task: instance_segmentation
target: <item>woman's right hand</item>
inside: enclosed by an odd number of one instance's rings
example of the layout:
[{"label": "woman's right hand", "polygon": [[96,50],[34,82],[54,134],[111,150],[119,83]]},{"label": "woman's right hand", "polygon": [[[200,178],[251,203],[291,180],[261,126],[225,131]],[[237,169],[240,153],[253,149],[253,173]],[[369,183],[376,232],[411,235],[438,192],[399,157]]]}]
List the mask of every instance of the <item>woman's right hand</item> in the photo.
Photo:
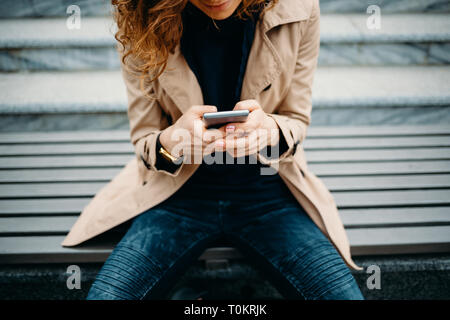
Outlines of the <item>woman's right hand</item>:
[{"label": "woman's right hand", "polygon": [[[217,112],[217,108],[215,106],[207,105],[195,105],[190,108],[172,125],[163,130],[160,135],[160,143],[168,152],[177,157],[184,155],[185,159],[189,156],[194,157],[201,157],[214,151],[216,146],[214,141],[224,139],[224,133],[217,129],[208,129],[206,128],[202,119],[203,113],[210,112]],[[224,146],[218,145],[219,149]],[[197,159],[201,162],[201,158],[194,158]]]}]

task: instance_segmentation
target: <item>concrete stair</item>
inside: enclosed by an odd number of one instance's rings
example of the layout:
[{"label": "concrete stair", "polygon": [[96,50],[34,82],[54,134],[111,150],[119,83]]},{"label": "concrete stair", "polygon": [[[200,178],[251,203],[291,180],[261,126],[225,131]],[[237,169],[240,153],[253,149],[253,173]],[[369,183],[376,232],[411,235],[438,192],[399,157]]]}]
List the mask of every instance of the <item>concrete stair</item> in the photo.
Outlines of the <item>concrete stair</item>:
[{"label": "concrete stair", "polygon": [[[323,67],[318,69],[313,91],[313,117],[314,125],[362,125],[423,124],[448,123],[450,119],[449,109],[450,95],[448,88],[450,81],[450,66],[418,66],[372,67],[356,66],[351,68],[341,67]],[[72,72],[0,73],[0,89],[3,98],[0,102],[0,108],[2,115],[0,119],[0,127],[2,131],[35,130],[39,127],[43,130],[102,129],[127,128],[126,112],[127,104],[124,86],[119,71],[79,71]]]},{"label": "concrete stair", "polygon": [[[387,14],[382,16],[382,26],[380,30],[369,30],[366,26],[367,13],[324,13],[321,20],[321,49],[314,91],[313,125],[421,124],[448,123],[449,96],[448,92],[450,53],[450,21],[447,11],[443,12],[423,13]],[[0,89],[4,98],[0,103],[0,131],[16,131],[127,128],[126,96],[119,70],[119,62],[115,48],[114,25],[105,8],[101,9],[104,15],[100,17],[100,5],[94,1],[78,3],[91,9],[92,16],[83,17],[81,30],[70,30],[66,28],[66,19],[61,17],[6,19],[0,21]],[[443,7],[443,1],[428,1],[428,8]],[[402,1],[384,1],[380,5],[392,8],[395,2],[400,8]],[[348,1],[348,11],[355,11],[356,2]],[[333,2],[324,1],[322,7],[331,8]]]},{"label": "concrete stair", "polygon": [[[369,30],[366,26],[367,14],[323,14],[321,21],[321,51],[319,59],[319,66],[340,66],[369,65],[375,66],[394,65],[437,65],[450,63],[450,20],[448,14],[395,14],[383,16],[381,30]],[[115,28],[111,17],[83,17],[80,29],[68,30],[65,18],[25,19],[6,19],[0,21],[0,70],[4,72],[53,70],[71,71],[80,70],[114,70],[120,68],[115,47],[116,42],[113,36]]]}]

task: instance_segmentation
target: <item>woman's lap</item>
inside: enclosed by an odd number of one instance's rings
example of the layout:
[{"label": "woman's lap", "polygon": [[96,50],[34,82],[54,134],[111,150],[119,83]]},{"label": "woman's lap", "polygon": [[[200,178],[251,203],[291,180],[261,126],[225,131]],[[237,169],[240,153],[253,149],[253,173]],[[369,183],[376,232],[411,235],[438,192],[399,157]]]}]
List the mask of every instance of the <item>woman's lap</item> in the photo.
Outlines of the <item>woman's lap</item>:
[{"label": "woman's lap", "polygon": [[[351,273],[334,247],[307,215],[302,208],[291,201],[287,201],[285,205],[272,206],[270,211],[260,215],[251,214],[239,216],[240,212],[227,213],[225,208],[220,213],[220,218],[225,227],[211,224],[215,219],[211,208],[199,209],[199,219],[193,219],[194,214],[183,214],[189,210],[189,204],[180,207],[158,206],[143,213],[134,219],[128,231],[110,255],[98,275],[88,295],[88,299],[140,299],[156,297],[161,298],[161,292],[165,292],[174,282],[179,274],[211,243],[221,235],[225,236],[247,255],[254,258],[275,286],[279,288],[281,293],[289,298],[320,299],[359,299],[363,298]],[[227,219],[236,223],[230,222],[227,227]]]},{"label": "woman's lap", "polygon": [[177,274],[181,272],[180,268],[186,263],[192,262],[207,246],[208,240],[214,236],[213,232],[208,233],[202,225],[198,225],[190,221],[186,221],[169,212],[158,207],[145,212],[134,219],[128,231],[114,249],[101,269],[89,292],[87,299],[95,300],[108,299],[123,299],[138,300],[150,297],[160,298],[159,291],[165,291],[166,287]]}]

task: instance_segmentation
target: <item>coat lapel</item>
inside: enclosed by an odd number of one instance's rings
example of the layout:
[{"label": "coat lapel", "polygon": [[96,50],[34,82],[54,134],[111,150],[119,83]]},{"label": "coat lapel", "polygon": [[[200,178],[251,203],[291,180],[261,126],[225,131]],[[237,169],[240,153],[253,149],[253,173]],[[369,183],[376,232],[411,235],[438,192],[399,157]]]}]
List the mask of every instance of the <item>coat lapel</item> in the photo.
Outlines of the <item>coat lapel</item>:
[{"label": "coat lapel", "polygon": [[183,113],[193,105],[200,105],[204,104],[201,88],[198,81],[181,52],[180,44],[178,44],[173,53],[169,54],[167,65],[165,70],[158,79],[162,88],[175,104],[178,109]]},{"label": "coat lapel", "polygon": [[[253,43],[250,51],[242,86],[241,96],[241,100],[254,99],[279,76],[282,70],[282,62],[277,50],[282,50],[282,48],[276,48],[271,38],[267,33],[272,29],[283,24],[296,22],[302,20],[307,19],[309,10],[304,7],[304,2],[297,0],[280,0],[272,9],[268,11],[257,21]],[[180,49],[179,43],[175,49],[174,53],[169,54],[166,70],[160,76],[158,80],[166,93],[171,99],[179,110],[183,113],[193,105],[204,104],[201,88],[195,75],[190,68]]]}]

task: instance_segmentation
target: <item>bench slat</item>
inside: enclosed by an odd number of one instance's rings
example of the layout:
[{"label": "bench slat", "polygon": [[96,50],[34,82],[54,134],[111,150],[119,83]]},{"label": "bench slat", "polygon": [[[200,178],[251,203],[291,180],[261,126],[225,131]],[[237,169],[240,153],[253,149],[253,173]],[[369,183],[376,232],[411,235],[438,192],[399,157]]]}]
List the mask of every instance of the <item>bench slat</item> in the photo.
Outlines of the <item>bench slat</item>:
[{"label": "bench slat", "polygon": [[122,168],[87,168],[79,169],[65,168],[63,169],[35,169],[13,170],[3,170],[0,175],[0,183],[12,183],[35,182],[58,182],[101,181],[106,182],[112,179]]},{"label": "bench slat", "polygon": [[311,138],[307,137],[304,142],[305,150],[314,149],[344,149],[389,148],[412,148],[435,147],[448,147],[450,144],[450,140],[448,136],[418,136],[396,137],[362,137],[355,136],[351,137],[323,138]]},{"label": "bench slat", "polygon": [[[356,191],[369,190],[421,189],[438,188],[446,188],[449,186],[450,174],[444,174],[440,175],[384,176],[365,177],[363,176],[353,177],[327,177],[323,178],[324,182],[331,191],[345,191],[352,190]],[[0,198],[16,198],[39,197],[83,197],[94,196],[107,182],[95,182],[91,182],[31,183],[18,183],[0,184]]]},{"label": "bench slat", "polygon": [[7,145],[9,144],[0,145],[0,156],[13,156],[36,155],[69,155],[92,154],[125,154],[129,155],[133,153],[133,145],[129,142],[116,142],[112,143],[106,142],[104,143],[84,143],[50,144],[39,144],[38,146],[35,144],[17,144]]},{"label": "bench slat", "polygon": [[446,252],[450,251],[450,226],[434,226],[432,227],[415,227],[393,228],[377,228],[349,229],[347,232],[351,246],[351,252],[355,255],[394,254],[415,253],[423,253]]},{"label": "bench slat", "polygon": [[319,126],[317,127],[313,126],[309,127],[307,136],[312,138],[319,137],[339,137],[378,136],[410,136],[433,135],[446,135],[450,134],[450,125],[403,125],[401,126]]},{"label": "bench slat", "polygon": [[359,161],[392,161],[405,160],[409,161],[416,160],[446,160],[450,159],[450,148],[420,148],[416,149],[404,149],[388,150],[384,149],[376,150],[340,150],[326,151],[322,150],[318,151],[311,150],[306,152],[306,159],[311,163],[331,162],[352,161],[352,162]]},{"label": "bench slat", "polygon": [[[446,160],[430,160],[426,161],[411,161],[399,162],[401,161],[371,162],[364,163],[362,162],[350,163],[346,162],[340,163],[317,163],[310,161],[309,166],[315,174],[320,175],[338,174],[342,175],[349,174],[372,174],[381,173],[386,174],[423,173],[429,173],[450,172],[450,161]],[[134,157],[123,155],[99,155],[95,156],[75,156],[22,157],[14,157],[0,158],[0,169],[23,169],[40,168],[44,169],[61,168],[86,168],[122,167]]]},{"label": "bench slat", "polygon": [[[441,173],[445,174],[450,172],[450,162],[432,161],[424,162],[412,161],[410,162],[371,163],[357,164],[359,163],[316,164],[311,164],[310,167],[319,177],[351,176],[356,177],[361,176],[361,179],[367,179],[368,174],[372,178],[376,178],[376,175],[404,175],[408,174],[412,176],[429,173]],[[106,182],[110,180],[120,171],[122,167],[110,168],[89,168],[84,168],[25,169],[15,170],[2,170],[0,176],[0,183],[45,182],[86,182],[90,181],[99,182]],[[435,176],[439,179],[438,175]]]},{"label": "bench slat", "polygon": [[[450,204],[450,190],[396,190],[392,191],[333,192],[338,208],[400,207],[427,206],[447,205]],[[92,198],[57,198],[53,199],[16,199],[0,200],[0,215],[16,215],[25,214],[29,215],[38,214],[78,214],[89,201]]]},{"label": "bench slat", "polygon": [[308,168],[318,176],[334,176],[357,175],[376,175],[423,174],[450,173],[450,161],[440,161],[409,161],[387,162],[348,163],[310,163]]},{"label": "bench slat", "polygon": [[333,195],[338,206],[342,208],[355,207],[380,207],[403,206],[434,205],[445,205],[450,204],[450,190],[413,190],[401,191],[398,190],[394,191],[372,191],[350,192],[335,192]]},{"label": "bench slat", "polygon": [[352,209],[342,209],[339,211],[343,224],[347,228],[387,227],[392,226],[427,225],[450,224],[450,207],[443,206],[441,207],[427,207],[405,208],[374,208]]},{"label": "bench slat", "polygon": [[[23,166],[27,162],[39,163],[38,166],[50,166],[54,164],[60,166],[62,161],[69,164],[72,163],[75,165],[81,161],[85,157],[95,156],[101,159],[111,159],[117,156],[121,157],[125,156],[134,157],[129,145],[121,144],[116,147],[103,144],[98,145],[94,144],[83,149],[57,148],[50,147],[44,148],[34,146],[20,154],[18,148],[8,147],[3,146],[5,150],[0,150],[3,157],[0,157],[0,166],[4,166],[4,168],[14,168],[14,163],[18,166]],[[312,150],[306,151],[306,158],[312,163],[328,162],[351,161],[379,161],[402,160],[429,160],[450,159],[450,148],[440,148],[380,149],[330,150]]]},{"label": "bench slat", "polygon": [[[400,208],[366,209],[360,209],[340,210],[340,214],[345,227],[350,228],[386,227],[399,226],[450,225],[450,207],[428,207],[426,208]],[[30,235],[38,233],[41,234],[67,234],[79,215],[71,216],[39,216],[31,217],[27,216],[21,217],[0,217],[0,236],[11,235]]]},{"label": "bench slat", "polygon": [[113,141],[130,142],[130,137],[129,132],[125,130],[102,130],[98,131],[69,131],[47,132],[28,132],[6,133],[0,134],[0,144],[13,143],[15,144],[20,143],[57,143],[80,142],[109,142]]},{"label": "bench slat", "polygon": [[46,234],[67,234],[75,222],[78,216],[44,216],[40,217],[16,217],[0,218],[0,236],[11,235],[27,235],[35,233]]},{"label": "bench slat", "polygon": [[[352,253],[358,255],[383,254],[421,252],[442,252],[450,250],[450,226],[435,226],[433,227],[378,228],[354,229],[348,230]],[[95,246],[85,246],[66,248],[60,245],[65,236],[32,236],[30,237],[2,237],[0,243],[0,263],[29,263],[68,262],[72,263],[91,262],[103,262],[111,251],[113,243],[96,244]]]},{"label": "bench slat", "polygon": [[383,190],[406,189],[416,189],[439,188],[449,188],[450,174],[435,174],[433,175],[409,175],[387,176],[369,176],[371,177],[364,176],[330,177],[321,178],[325,184],[331,191],[354,190],[356,191],[361,190]]},{"label": "bench slat", "polygon": [[[450,135],[450,126],[446,125],[423,125],[419,126],[373,126],[329,127],[319,127],[311,126],[308,130],[308,138],[337,137],[351,137],[366,136],[370,137],[409,136],[438,135]],[[0,143],[37,143],[60,142],[83,142],[88,141],[92,142],[115,141],[129,141],[130,138],[128,130],[103,130],[99,131],[69,131],[47,132],[32,132],[2,133],[0,136]]]},{"label": "bench slat", "polygon": [[[416,137],[413,136],[409,137],[395,137],[381,138],[377,137],[371,138],[360,138],[356,137],[350,138],[328,138],[306,139],[304,143],[305,150],[325,150],[354,149],[388,149],[409,148],[413,149],[424,148],[441,148],[450,146],[450,139],[446,136],[422,136]],[[11,144],[0,144],[0,156],[31,155],[63,155],[96,154],[118,154],[120,153],[133,154],[133,147],[130,141],[118,142],[110,142],[108,141],[91,143],[87,141],[83,143],[40,143],[38,148],[35,143]]]},{"label": "bench slat", "polygon": [[72,199],[68,198],[50,199],[26,199],[4,200],[0,200],[0,215],[10,215],[25,214],[30,215],[41,214],[79,214],[92,198],[88,197],[86,198],[78,198]]},{"label": "bench slat", "polygon": [[0,158],[0,169],[10,169],[33,168],[58,168],[91,167],[122,167],[134,157],[130,155],[96,155],[94,156],[35,156],[13,157],[8,157]]}]

